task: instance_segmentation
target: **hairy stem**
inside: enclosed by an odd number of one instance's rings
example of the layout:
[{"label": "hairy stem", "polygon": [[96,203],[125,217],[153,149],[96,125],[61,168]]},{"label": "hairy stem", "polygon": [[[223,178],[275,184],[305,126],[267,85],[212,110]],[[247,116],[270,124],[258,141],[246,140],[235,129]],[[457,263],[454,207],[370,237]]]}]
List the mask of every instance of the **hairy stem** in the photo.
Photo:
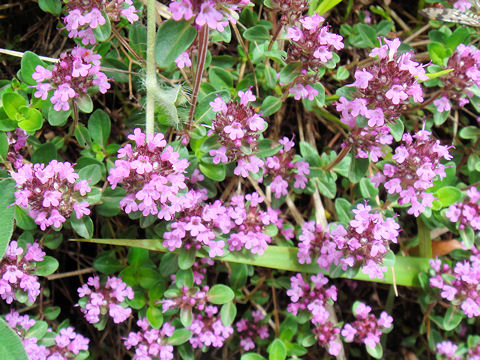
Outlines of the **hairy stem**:
[{"label": "hairy stem", "polygon": [[417,219],[417,221],[418,239],[419,243],[419,253],[420,257],[427,258],[431,258],[432,256],[432,243],[429,229],[421,219],[419,216]]},{"label": "hairy stem", "polygon": [[147,45],[146,68],[146,79],[145,83],[146,89],[146,134],[153,134],[154,126],[154,96],[153,92],[157,84],[156,78],[155,59],[154,55],[155,51],[156,22],[155,15],[155,0],[148,0],[147,7]]}]

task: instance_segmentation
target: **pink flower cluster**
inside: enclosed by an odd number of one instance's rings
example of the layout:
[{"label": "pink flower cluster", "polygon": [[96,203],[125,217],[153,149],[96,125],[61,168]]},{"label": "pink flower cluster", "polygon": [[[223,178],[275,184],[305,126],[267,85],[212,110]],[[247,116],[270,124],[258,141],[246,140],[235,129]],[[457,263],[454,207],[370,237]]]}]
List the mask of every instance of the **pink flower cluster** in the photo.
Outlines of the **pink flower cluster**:
[{"label": "pink flower cluster", "polygon": [[162,311],[165,312],[172,309],[183,311],[194,311],[192,310],[200,311],[204,310],[206,306],[208,300],[207,293],[209,290],[209,286],[204,286],[200,289],[196,287],[189,288],[186,286],[184,286],[179,289],[174,289],[170,291],[170,295],[161,301],[162,305]]},{"label": "pink flower cluster", "polygon": [[203,258],[196,261],[195,261],[191,268],[193,273],[193,276],[194,284],[199,285],[203,284],[202,283],[206,278],[207,268],[211,267],[214,265],[214,261],[208,258]]},{"label": "pink flower cluster", "polygon": [[226,339],[230,337],[233,333],[233,328],[230,326],[225,326],[218,315],[218,306],[209,305],[205,307],[204,312],[195,314],[192,323],[188,328],[193,334],[189,341],[193,348],[201,348],[205,346],[208,347],[212,346],[216,348],[219,348],[223,346]]},{"label": "pink flower cluster", "polygon": [[45,337],[54,338],[53,344],[49,346],[39,345],[39,339],[35,337],[26,337],[28,330],[37,323],[35,320],[27,315],[22,316],[13,310],[4,317],[9,326],[18,334],[22,341],[25,350],[29,359],[34,360],[66,360],[75,359],[81,350],[88,350],[89,339],[81,335],[76,333],[72,327],[63,328],[56,334],[49,329]]},{"label": "pink flower cluster", "polygon": [[173,0],[169,6],[172,13],[172,17],[176,22],[182,19],[189,20],[193,18],[195,25],[199,28],[206,25],[211,29],[223,32],[224,28],[228,26],[228,20],[235,24],[237,15],[235,12],[240,10],[241,8],[250,4],[250,0],[208,0],[204,1],[198,0]]},{"label": "pink flower cluster", "polygon": [[83,180],[77,181],[79,176],[74,170],[71,163],[52,160],[48,165],[27,163],[18,169],[18,172],[10,171],[12,177],[16,182],[17,190],[15,194],[16,199],[15,204],[25,209],[28,209],[28,214],[40,227],[44,231],[47,227],[52,226],[59,228],[74,211],[77,219],[90,214],[89,204],[85,200],[85,195],[91,191],[90,187],[87,180]]},{"label": "pink flower cluster", "polygon": [[249,103],[255,101],[256,97],[252,93],[250,89],[245,92],[241,91],[237,92],[240,99],[239,103],[232,101],[227,104],[219,97],[210,103],[212,110],[216,113],[216,117],[212,122],[212,126],[207,135],[217,135],[220,148],[210,150],[209,154],[213,157],[213,164],[228,163],[237,160],[238,164],[233,173],[238,176],[247,177],[250,171],[256,174],[263,166],[264,162],[254,155],[257,151],[257,141],[261,132],[265,130],[265,121],[254,109]]},{"label": "pink flower cluster", "polygon": [[313,100],[319,92],[310,85],[319,81],[318,75],[320,67],[325,66],[329,60],[333,59],[333,50],[341,50],[344,46],[342,36],[334,33],[329,32],[329,26],[323,26],[324,18],[315,13],[312,17],[306,16],[299,20],[300,24],[288,28],[286,37],[292,41],[288,51],[287,58],[287,62],[300,62],[302,65],[302,74],[293,81],[295,85],[290,88],[289,92],[298,100],[307,98]]},{"label": "pink flower cluster", "polygon": [[53,95],[50,96],[50,100],[56,111],[66,111],[70,109],[70,100],[77,98],[86,93],[91,87],[98,86],[99,91],[104,95],[110,87],[108,79],[104,73],[100,71],[100,62],[101,56],[92,52],[91,50],[76,46],[70,53],[62,53],[58,62],[51,71],[38,64],[32,77],[36,82],[34,96],[45,100],[49,97],[50,92],[53,91]]},{"label": "pink flower cluster", "polygon": [[479,202],[480,198],[480,192],[474,187],[467,190],[467,196],[462,202],[451,205],[446,212],[447,218],[452,222],[459,222],[459,229],[465,229],[465,227],[470,227],[475,230],[480,230],[480,206]]},{"label": "pink flower cluster", "polygon": [[355,157],[360,158],[369,159],[373,162],[378,162],[385,154],[382,149],[385,145],[390,145],[393,141],[393,137],[390,133],[390,127],[382,125],[384,126],[379,126],[363,128],[357,127],[351,130],[350,135],[344,143],[342,143],[342,148],[351,147],[355,153]]},{"label": "pink flower cluster", "polygon": [[382,183],[389,194],[399,194],[398,204],[411,204],[407,214],[412,214],[417,217],[424,211],[426,207],[431,207],[434,199],[433,194],[426,191],[429,188],[433,186],[433,182],[436,178],[443,179],[446,175],[444,165],[440,163],[442,158],[448,160],[453,159],[449,152],[449,146],[440,145],[440,141],[432,138],[430,132],[425,130],[419,130],[413,137],[407,133],[403,134],[402,140],[404,144],[397,147],[392,158],[396,165],[387,163],[384,167],[383,172],[379,172],[371,179],[377,187]]},{"label": "pink flower cluster", "polygon": [[468,354],[468,359],[471,360],[480,360],[480,343],[477,343],[474,347],[469,349]]},{"label": "pink flower cluster", "polygon": [[120,206],[127,214],[136,211],[141,211],[144,216],[155,215],[160,219],[171,220],[177,212],[181,211],[191,200],[181,192],[187,188],[186,182],[187,178],[184,174],[189,164],[188,160],[179,158],[179,153],[174,151],[172,146],[168,145],[162,133],[146,136],[140,129],[136,128],[133,135],[127,137],[135,143],[134,149],[129,142],[117,152],[119,159],[115,161],[115,167],[110,169],[110,174],[107,179],[113,190],[119,183],[123,183],[123,187],[126,191],[126,195],[120,202]]},{"label": "pink flower cluster", "polygon": [[266,233],[268,225],[273,225],[278,228],[283,228],[283,220],[278,216],[280,212],[269,207],[265,211],[260,208],[260,204],[265,200],[255,192],[251,194],[243,195],[237,195],[233,196],[230,202],[230,206],[228,211],[231,218],[235,224],[234,231],[238,231],[231,234],[227,241],[229,250],[232,251],[240,251],[246,249],[253,254],[257,254],[262,255],[273,238]]},{"label": "pink flower cluster", "polygon": [[9,148],[6,158],[8,161],[12,163],[13,168],[17,169],[21,167],[23,163],[23,157],[19,151],[26,145],[26,141],[29,135],[22,129],[18,128],[13,132],[6,132]]},{"label": "pink flower cluster", "polygon": [[457,102],[460,107],[462,107],[469,103],[469,98],[473,97],[473,92],[468,89],[474,85],[480,86],[480,50],[473,47],[461,44],[456,47],[455,53],[449,58],[446,68],[454,70],[442,77],[443,86],[441,90],[441,97],[435,100],[434,104],[439,112],[448,111],[451,109],[451,101]]},{"label": "pink flower cluster", "polygon": [[135,348],[135,352],[132,360],[151,360],[155,359],[162,360],[172,360],[174,357],[173,353],[174,349],[172,345],[168,344],[168,338],[172,336],[176,328],[169,323],[164,323],[161,329],[153,329],[146,318],[137,320],[137,324],[141,329],[141,331],[135,332],[130,332],[124,342],[125,347],[128,349]]},{"label": "pink flower cluster", "polygon": [[355,215],[354,219],[350,221],[349,227],[346,229],[341,225],[336,226],[330,233],[332,239],[341,257],[336,259],[339,254],[328,254],[333,258],[333,262],[342,264],[342,269],[345,270],[349,267],[354,267],[361,266],[364,273],[369,275],[370,279],[377,278],[383,278],[384,274],[387,270],[387,266],[382,266],[384,256],[389,250],[389,246],[390,242],[397,243],[400,226],[393,218],[388,218],[384,219],[382,215],[376,211],[372,213],[369,205],[358,204],[357,208],[352,210]]},{"label": "pink flower cluster", "polygon": [[297,257],[300,264],[309,264],[312,262],[312,258],[317,258],[318,265],[323,269],[328,270],[333,262],[341,255],[336,248],[336,246],[327,230],[324,231],[321,226],[313,221],[309,221],[302,224],[301,233],[298,238],[299,240]]},{"label": "pink flower cluster", "polygon": [[308,182],[307,176],[310,172],[309,163],[305,161],[294,161],[295,151],[293,150],[294,142],[285,137],[278,142],[284,147],[276,154],[266,158],[264,169],[264,177],[267,177],[271,189],[275,197],[279,198],[288,194],[288,187],[293,181],[293,187],[297,189],[304,189]]},{"label": "pink flower cluster", "polygon": [[310,276],[311,284],[308,284],[303,278],[301,273],[291,277],[291,286],[287,293],[290,298],[291,302],[286,309],[295,316],[300,311],[305,311],[310,312],[312,316],[311,320],[315,327],[314,332],[318,340],[320,345],[327,348],[329,353],[334,356],[338,355],[341,345],[335,340],[337,340],[340,329],[328,320],[329,314],[325,307],[327,301],[334,302],[337,300],[337,288],[333,285],[327,288],[328,280],[323,274],[314,275]]},{"label": "pink flower cluster", "polygon": [[350,85],[356,87],[355,100],[348,100],[342,96],[336,106],[341,113],[341,121],[352,128],[356,128],[356,119],[360,115],[367,119],[369,127],[381,126],[398,118],[406,110],[409,99],[413,99],[414,102],[423,102],[422,89],[417,80],[428,80],[423,65],[412,60],[413,53],[409,52],[399,55],[397,51],[401,43],[398,38],[392,40],[384,39],[385,44],[373,49],[369,57],[378,57],[378,62],[355,72],[355,82]]},{"label": "pink flower cluster", "polygon": [[131,287],[126,285],[122,280],[116,277],[108,277],[106,281],[105,285],[101,286],[99,276],[88,277],[87,283],[77,289],[79,296],[79,306],[87,321],[93,324],[97,323],[108,313],[115,323],[120,323],[126,320],[131,314],[131,309],[124,304],[126,299],[133,299],[134,293]]},{"label": "pink flower cluster", "polygon": [[441,342],[436,344],[437,352],[440,356],[436,358],[440,359],[438,360],[458,360],[462,359],[458,356],[455,356],[455,353],[458,347],[458,346],[450,341],[443,341]]},{"label": "pink flower cluster", "polygon": [[252,319],[242,319],[237,322],[236,325],[237,332],[240,339],[240,346],[246,351],[254,349],[256,345],[258,339],[265,339],[269,337],[269,333],[268,326],[261,321],[265,319],[265,315],[259,310],[251,312]]},{"label": "pink flower cluster", "polygon": [[302,15],[308,8],[308,0],[271,0],[268,5],[273,11],[280,12],[281,16],[278,22],[283,25],[294,24],[300,19]]},{"label": "pink flower cluster", "polygon": [[69,10],[67,16],[63,18],[69,38],[80,38],[83,45],[95,45],[96,41],[93,30],[100,26],[106,24],[105,13],[111,21],[119,21],[121,17],[125,17],[131,24],[139,19],[137,12],[131,0],[69,0],[66,4]]},{"label": "pink flower cluster", "polygon": [[17,241],[11,241],[8,245],[4,256],[0,263],[0,297],[5,300],[10,305],[13,300],[17,300],[16,292],[20,291],[26,294],[29,303],[35,302],[36,298],[40,293],[40,284],[36,275],[32,275],[36,268],[36,262],[43,261],[45,254],[41,249],[38,243],[28,244],[26,246],[27,248],[26,253],[23,248],[19,247]]},{"label": "pink flower cluster", "polygon": [[435,274],[430,279],[430,286],[440,290],[440,297],[449,301],[455,306],[459,306],[468,318],[476,317],[480,316],[480,255],[477,250],[473,248],[475,254],[468,259],[461,262],[457,262],[454,267],[442,263],[439,259],[431,260],[430,264]]},{"label": "pink flower cluster", "polygon": [[361,303],[354,304],[354,315],[356,319],[353,323],[349,323],[345,324],[340,334],[345,338],[345,342],[351,342],[362,343],[371,348],[375,348],[376,344],[380,343],[380,337],[382,333],[392,328],[393,318],[383,311],[378,319],[371,312],[371,307]]},{"label": "pink flower cluster", "polygon": [[209,257],[223,256],[225,243],[221,240],[217,240],[218,235],[229,233],[233,226],[227,209],[220,200],[210,203],[205,204],[206,196],[203,192],[191,190],[186,198],[191,200],[189,204],[185,204],[184,208],[179,214],[178,218],[170,224],[171,230],[164,233],[164,240],[163,245],[172,251],[178,248],[183,248],[187,249],[194,248],[198,250],[203,246],[209,246]]}]

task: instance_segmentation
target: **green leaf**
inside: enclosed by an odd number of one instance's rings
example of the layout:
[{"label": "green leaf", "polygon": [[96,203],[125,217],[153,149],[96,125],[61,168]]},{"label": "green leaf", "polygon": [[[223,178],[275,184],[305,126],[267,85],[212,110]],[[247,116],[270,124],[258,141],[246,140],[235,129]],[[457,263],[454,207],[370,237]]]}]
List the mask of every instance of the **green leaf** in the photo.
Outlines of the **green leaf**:
[{"label": "green leaf", "polygon": [[42,11],[48,12],[56,16],[60,15],[62,7],[60,0],[38,0],[38,4]]},{"label": "green leaf", "polygon": [[336,198],[335,201],[335,208],[337,215],[339,221],[344,224],[348,224],[352,218],[351,203],[347,200],[343,198]]},{"label": "green leaf", "polygon": [[354,157],[351,163],[351,165],[348,177],[351,182],[353,183],[357,183],[361,180],[368,170],[369,160],[367,159],[358,158]]},{"label": "green leaf", "polygon": [[153,268],[147,267],[141,267],[138,271],[138,281],[141,286],[146,289],[150,289],[157,285],[159,280],[161,276],[158,272],[158,271]]},{"label": "green leaf", "polygon": [[194,282],[193,272],[191,268],[186,270],[178,270],[176,274],[175,280],[175,284],[179,289],[184,286],[190,288],[193,286]]},{"label": "green leaf", "polygon": [[242,355],[240,360],[266,360],[266,358],[261,355],[256,353],[250,352],[251,353],[246,353]]},{"label": "green leaf", "polygon": [[97,26],[97,27],[93,29],[93,32],[97,41],[102,42],[107,40],[110,36],[112,31],[109,16],[103,11],[102,10],[102,15],[105,20],[105,24]]},{"label": "green leaf", "polygon": [[336,75],[337,80],[341,81],[344,80],[348,79],[350,76],[350,74],[347,68],[343,66],[339,66],[337,70]]},{"label": "green leaf", "polygon": [[239,264],[233,263],[229,266],[231,266],[231,271],[229,281],[231,286],[235,289],[239,289],[245,285],[248,277],[248,266],[244,264]]},{"label": "green leaf", "polygon": [[433,42],[432,40],[427,46],[428,51],[431,59],[433,63],[440,65],[445,65],[445,63],[447,59],[452,53],[452,51],[447,48],[444,44],[437,42]]},{"label": "green leaf", "polygon": [[375,347],[373,348],[369,346],[366,346],[366,349],[369,355],[370,354],[373,358],[377,359],[381,359],[383,355],[383,349],[381,343],[377,343]]},{"label": "green leaf", "polygon": [[209,70],[209,83],[215,87],[215,89],[219,90],[226,89],[228,90],[233,87],[233,77],[231,73],[221,68],[217,67],[211,67]]},{"label": "green leaf", "polygon": [[163,322],[163,314],[161,309],[157,307],[153,306],[149,306],[146,313],[147,318],[150,324],[154,329],[158,329],[162,326]]},{"label": "green leaf", "polygon": [[231,288],[225,285],[221,284],[216,284],[209,290],[207,294],[208,300],[210,303],[218,305],[224,304],[233,300],[235,296],[233,290],[232,292]]},{"label": "green leaf", "polygon": [[[317,274],[320,270],[316,263],[308,264],[299,264],[297,260],[297,255],[298,249],[293,247],[277,246],[269,245],[262,255],[255,255],[238,253],[225,255],[218,259],[227,262],[245,264],[273,269],[306,273]],[[71,239],[74,241],[78,241],[101,244],[142,248],[154,251],[168,252],[162,256],[162,260],[160,266],[160,271],[165,277],[175,272],[177,267],[177,261],[175,253],[179,251],[170,252],[156,239]],[[426,272],[430,268],[429,259],[416,257],[412,257],[396,256],[393,270],[395,277],[395,284],[403,286],[414,286],[419,287],[418,276],[418,272]],[[387,284],[393,284],[393,278],[392,271],[388,271],[385,275],[385,279],[375,279],[375,282]],[[354,275],[354,280],[372,281],[369,276],[360,272]],[[208,257],[208,252],[200,251],[197,254],[198,257]]]},{"label": "green leaf", "polygon": [[85,166],[78,171],[79,177],[79,179],[86,180],[88,181],[90,186],[92,186],[98,183],[102,178],[102,172],[101,167],[97,164],[93,164]]},{"label": "green leaf", "polygon": [[202,173],[211,179],[220,182],[224,180],[226,175],[226,170],[225,165],[221,164],[209,164],[202,162],[200,162],[199,167]]},{"label": "green leaf", "polygon": [[323,175],[319,177],[314,179],[320,193],[330,199],[334,199],[335,197],[336,191],[336,187],[335,178],[330,174],[326,173],[322,171]]},{"label": "green leaf", "polygon": [[48,121],[50,125],[55,126],[64,126],[72,112],[71,110],[63,111],[55,111],[52,105],[49,109],[47,116]]},{"label": "green leaf", "polygon": [[446,331],[450,331],[455,329],[461,322],[464,316],[461,311],[460,311],[454,306],[450,306],[446,312],[444,317],[443,320],[443,327]]},{"label": "green leaf", "polygon": [[354,26],[357,30],[360,37],[363,41],[363,42],[366,46],[371,48],[376,47],[378,42],[377,38],[377,34],[374,28],[368,25],[364,24],[358,24]]},{"label": "green leaf", "polygon": [[134,50],[142,56],[145,56],[146,52],[147,35],[146,28],[143,24],[135,23],[130,26],[129,32],[129,36],[130,44]]},{"label": "green leaf", "polygon": [[17,115],[18,126],[28,132],[34,132],[42,128],[43,124],[43,119],[42,115],[40,111],[36,109],[23,106],[19,108],[19,111]]},{"label": "green leaf", "polygon": [[222,305],[220,313],[222,322],[225,326],[230,326],[233,322],[235,319],[237,312],[236,304],[230,301]]},{"label": "green leaf", "polygon": [[59,315],[61,311],[61,308],[58,306],[52,306],[45,308],[44,313],[46,319],[51,320],[55,320]]},{"label": "green leaf", "polygon": [[404,125],[402,121],[399,118],[394,121],[396,122],[390,122],[387,124],[390,129],[390,132],[393,136],[396,141],[400,141],[402,138],[404,130]]},{"label": "green leaf", "polygon": [[196,249],[195,247],[191,247],[190,249],[182,248],[181,247],[178,259],[178,265],[180,269],[185,270],[191,268],[191,267],[195,261]]},{"label": "green leaf", "polygon": [[5,132],[0,132],[0,161],[4,162],[6,160],[7,152],[8,154],[9,145],[7,136]]},{"label": "green leaf", "polygon": [[186,21],[174,21],[173,19],[169,19],[161,25],[157,33],[155,44],[155,58],[158,66],[162,68],[166,68],[181,54],[189,47],[195,38],[197,33],[195,27]]},{"label": "green leaf", "polygon": [[447,207],[457,202],[461,199],[462,195],[461,190],[455,187],[451,186],[444,186],[434,193],[433,196],[438,200],[434,200],[433,203],[432,210],[439,210],[445,207]]},{"label": "green leaf", "polygon": [[2,96],[2,101],[4,110],[8,117],[12,120],[17,120],[17,116],[19,108],[23,106],[24,108],[27,103],[25,99],[20,95],[16,93],[4,93]]},{"label": "green leaf", "polygon": [[76,215],[72,214],[70,218],[70,222],[74,231],[80,236],[84,238],[91,238],[93,235],[93,231],[94,229],[92,219],[88,216],[84,215],[79,219],[77,219]]},{"label": "green leaf", "polygon": [[293,63],[291,63],[284,67],[281,71],[279,75],[279,79],[284,85],[288,84],[298,77],[301,74],[302,64],[303,63],[297,62]]},{"label": "green leaf", "polygon": [[464,139],[468,139],[475,140],[480,136],[480,130],[478,127],[474,126],[468,126],[463,128],[462,128],[459,133],[459,136]]},{"label": "green leaf", "polygon": [[44,321],[37,321],[27,332],[25,335],[25,338],[29,338],[34,337],[38,339],[41,339],[46,333],[48,329],[48,324]]},{"label": "green leaf", "polygon": [[[28,360],[28,358],[21,340],[15,332],[9,326],[1,317],[0,320],[0,354],[8,354],[8,359],[13,360]],[[6,356],[4,359],[7,360]]]},{"label": "green leaf", "polygon": [[260,110],[263,116],[267,117],[277,112],[282,107],[282,103],[281,99],[276,97],[270,95],[266,97],[262,103]]},{"label": "green leaf", "polygon": [[80,112],[87,113],[87,114],[92,112],[93,110],[93,102],[91,98],[88,94],[84,94],[74,99],[75,104],[77,105]]},{"label": "green leaf", "polygon": [[315,11],[316,13],[320,15],[324,14],[330,10],[342,1],[343,0],[323,0],[318,6]]},{"label": "green leaf", "polygon": [[192,308],[188,307],[185,307],[180,309],[180,313],[179,317],[181,324],[185,327],[189,327],[191,324],[193,320]]},{"label": "green leaf", "polygon": [[281,339],[277,338],[271,343],[267,349],[267,351],[269,354],[269,360],[282,360],[286,359],[287,354],[287,350],[285,345],[283,341]]},{"label": "green leaf", "polygon": [[37,262],[37,266],[34,272],[36,275],[41,276],[47,276],[54,273],[58,268],[59,267],[59,263],[57,259],[53,257],[49,256],[45,256],[43,261],[41,262]]},{"label": "green leaf", "polygon": [[256,25],[254,26],[249,28],[243,33],[243,37],[248,40],[253,41],[257,41],[261,42],[270,40],[271,36],[268,31],[267,28],[261,25]]},{"label": "green leaf", "polygon": [[40,59],[38,55],[37,55],[32,52],[28,51],[23,54],[21,62],[21,73],[23,81],[28,85],[34,85],[38,83],[32,77],[32,75],[35,71],[36,66],[39,65],[46,67],[46,64]]},{"label": "green leaf", "polygon": [[5,252],[13,232],[15,206],[11,206],[15,201],[15,182],[12,178],[8,178],[0,181],[0,248],[0,259],[2,258]]},{"label": "green leaf", "polygon": [[371,199],[375,198],[378,194],[378,190],[374,184],[373,184],[369,178],[368,178],[363,177],[360,181],[359,185],[361,194],[364,198]]},{"label": "green leaf", "polygon": [[172,335],[172,336],[168,338],[167,342],[171,345],[176,346],[181,345],[188,341],[191,337],[192,336],[192,332],[190,330],[186,329],[176,329]]},{"label": "green leaf", "polygon": [[109,274],[114,273],[120,271],[124,267],[115,256],[115,251],[106,251],[99,254],[95,259],[93,263],[94,268],[100,272],[105,274]]},{"label": "green leaf", "polygon": [[463,242],[466,248],[468,249],[472,248],[473,244],[474,244],[475,236],[474,230],[470,227],[467,227],[464,229],[459,230],[459,232],[461,239]]}]

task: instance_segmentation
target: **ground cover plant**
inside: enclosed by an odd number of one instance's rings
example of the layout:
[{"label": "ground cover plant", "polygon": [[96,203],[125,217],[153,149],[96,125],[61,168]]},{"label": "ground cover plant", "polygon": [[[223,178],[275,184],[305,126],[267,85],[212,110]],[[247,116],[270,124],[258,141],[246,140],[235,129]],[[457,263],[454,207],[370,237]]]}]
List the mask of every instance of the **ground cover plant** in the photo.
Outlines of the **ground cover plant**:
[{"label": "ground cover plant", "polygon": [[29,360],[90,359],[238,359],[242,360],[327,359],[480,359],[480,149],[480,59],[477,2],[468,0],[417,3],[325,0],[172,0],[44,0],[21,2],[10,0],[0,6],[0,255],[0,359]]}]

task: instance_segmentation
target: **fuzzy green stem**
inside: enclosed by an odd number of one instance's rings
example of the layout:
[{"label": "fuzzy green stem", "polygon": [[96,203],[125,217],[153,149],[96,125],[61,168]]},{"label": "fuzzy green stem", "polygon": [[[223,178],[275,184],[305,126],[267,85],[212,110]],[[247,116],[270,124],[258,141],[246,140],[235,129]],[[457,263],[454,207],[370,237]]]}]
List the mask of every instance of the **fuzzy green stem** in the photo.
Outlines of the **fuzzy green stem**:
[{"label": "fuzzy green stem", "polygon": [[148,0],[147,7],[147,45],[146,68],[146,79],[145,83],[146,89],[146,134],[153,134],[154,126],[154,112],[155,108],[154,103],[154,90],[157,84],[156,78],[155,59],[155,39],[156,33],[155,4],[155,0]]},{"label": "fuzzy green stem", "polygon": [[430,231],[429,229],[421,219],[419,216],[417,219],[417,226],[419,246],[419,253],[420,257],[425,258],[431,258],[432,256],[432,243],[430,235]]}]

